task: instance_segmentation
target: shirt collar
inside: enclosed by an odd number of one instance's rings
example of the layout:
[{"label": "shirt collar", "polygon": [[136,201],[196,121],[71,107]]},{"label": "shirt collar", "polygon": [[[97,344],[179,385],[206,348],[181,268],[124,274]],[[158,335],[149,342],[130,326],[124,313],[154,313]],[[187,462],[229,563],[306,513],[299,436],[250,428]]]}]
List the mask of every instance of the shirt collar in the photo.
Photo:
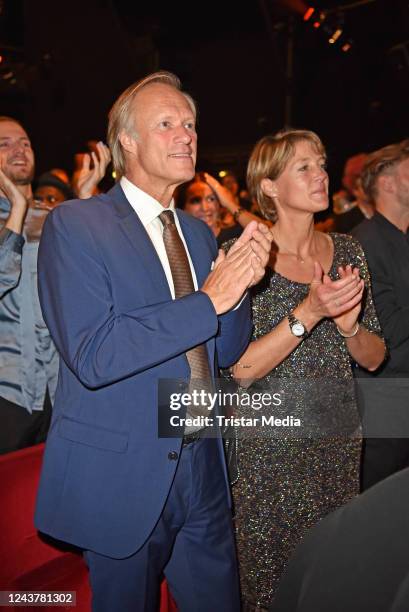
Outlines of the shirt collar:
[{"label": "shirt collar", "polygon": [[163,207],[160,203],[151,196],[139,188],[124,176],[120,180],[120,184],[128,201],[137,214],[144,227],[148,226],[155,219],[165,210],[175,210],[175,203],[173,198],[168,208]]}]

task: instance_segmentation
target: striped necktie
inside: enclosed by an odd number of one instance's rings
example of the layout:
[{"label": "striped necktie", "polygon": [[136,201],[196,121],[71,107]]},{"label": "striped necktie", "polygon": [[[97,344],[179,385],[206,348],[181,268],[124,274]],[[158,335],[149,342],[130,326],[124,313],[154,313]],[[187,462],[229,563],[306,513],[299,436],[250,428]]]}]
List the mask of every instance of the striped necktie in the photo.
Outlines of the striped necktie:
[{"label": "striped necktie", "polygon": [[[163,239],[173,279],[175,295],[176,299],[189,294],[195,291],[191,270],[186,250],[175,223],[173,210],[165,210],[158,216],[163,225]],[[193,388],[196,389],[199,387],[207,392],[211,389],[211,374],[209,366],[208,357],[205,344],[201,344],[185,352],[187,357],[191,371],[191,378],[194,382]],[[199,407],[190,406],[189,413],[193,415],[200,415],[209,416],[209,411],[205,406]],[[189,391],[192,392],[192,384]]]}]

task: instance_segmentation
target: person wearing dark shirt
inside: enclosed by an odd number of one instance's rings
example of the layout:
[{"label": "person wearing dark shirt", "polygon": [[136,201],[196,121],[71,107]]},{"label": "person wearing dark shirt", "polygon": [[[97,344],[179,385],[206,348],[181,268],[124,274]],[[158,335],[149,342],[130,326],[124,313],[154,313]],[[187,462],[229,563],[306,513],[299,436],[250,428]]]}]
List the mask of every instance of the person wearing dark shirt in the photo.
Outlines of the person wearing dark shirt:
[{"label": "person wearing dark shirt", "polygon": [[375,375],[370,376],[376,380],[367,380],[368,375],[360,372],[359,380],[364,406],[364,425],[366,437],[363,456],[362,475],[362,487],[366,489],[394,472],[409,466],[409,265],[409,139],[400,143],[384,147],[370,155],[362,173],[362,184],[368,199],[375,204],[375,213],[372,218],[363,222],[352,231],[353,235],[358,238],[364,248],[372,278],[373,297],[390,356]]}]

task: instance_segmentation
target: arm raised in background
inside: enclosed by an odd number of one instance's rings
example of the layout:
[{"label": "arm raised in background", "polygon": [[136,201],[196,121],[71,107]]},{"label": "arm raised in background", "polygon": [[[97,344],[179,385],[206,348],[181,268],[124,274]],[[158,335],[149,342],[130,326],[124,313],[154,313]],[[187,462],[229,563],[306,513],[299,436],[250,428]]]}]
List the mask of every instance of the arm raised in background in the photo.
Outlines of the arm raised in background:
[{"label": "arm raised in background", "polygon": [[105,175],[107,167],[112,158],[108,147],[103,142],[98,142],[96,146],[97,152],[92,151],[90,154],[84,154],[82,161],[82,166],[79,171],[75,173],[75,178],[73,181],[73,188],[75,192],[80,199],[86,199],[93,196],[98,185]]},{"label": "arm raised in background", "polygon": [[24,243],[24,239],[22,235],[23,226],[28,206],[28,201],[9,178],[5,174],[2,169],[0,159],[0,190],[8,200],[10,204],[10,211],[9,215],[0,231],[0,298],[8,291],[17,285],[21,274],[21,264],[22,250]]}]

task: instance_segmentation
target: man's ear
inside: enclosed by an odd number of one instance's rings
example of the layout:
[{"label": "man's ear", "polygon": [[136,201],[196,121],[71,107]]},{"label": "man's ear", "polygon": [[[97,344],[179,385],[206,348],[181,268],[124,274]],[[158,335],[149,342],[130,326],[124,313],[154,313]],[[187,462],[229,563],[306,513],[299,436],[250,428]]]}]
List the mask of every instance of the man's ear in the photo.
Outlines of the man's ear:
[{"label": "man's ear", "polygon": [[121,144],[123,149],[129,153],[134,154],[136,153],[137,147],[137,142],[135,138],[131,136],[123,129],[121,131],[119,135],[119,140]]},{"label": "man's ear", "polygon": [[275,198],[278,197],[277,188],[276,184],[275,183],[272,179],[268,178],[263,178],[260,183],[261,187],[262,190],[265,195],[271,198]]}]

